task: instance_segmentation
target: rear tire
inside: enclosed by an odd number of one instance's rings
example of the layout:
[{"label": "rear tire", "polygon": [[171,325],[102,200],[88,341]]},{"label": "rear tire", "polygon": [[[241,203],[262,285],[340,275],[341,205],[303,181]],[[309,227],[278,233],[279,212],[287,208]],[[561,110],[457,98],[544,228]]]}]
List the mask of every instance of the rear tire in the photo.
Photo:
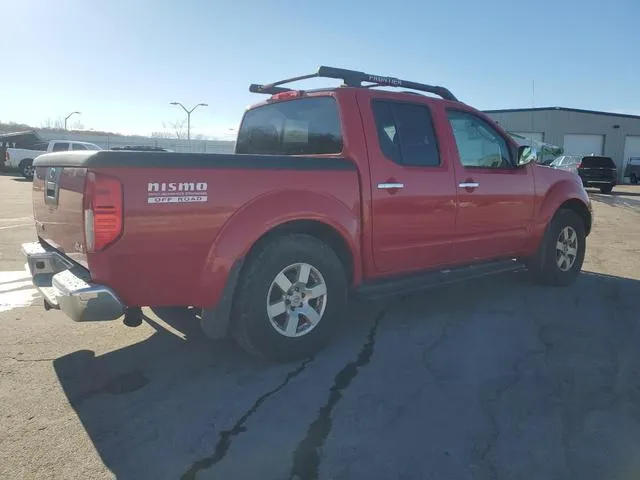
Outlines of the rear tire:
[{"label": "rear tire", "polygon": [[34,173],[33,160],[31,159],[24,159],[19,165],[19,169],[22,174],[25,178],[30,180],[33,179]]},{"label": "rear tire", "polygon": [[609,194],[612,192],[613,186],[614,185],[607,185],[609,186],[600,187],[600,192],[603,194]]},{"label": "rear tire", "polygon": [[343,266],[334,251],[327,245],[316,238],[305,234],[291,234],[276,238],[265,245],[259,253],[249,259],[240,277],[234,300],[231,330],[233,336],[239,345],[252,355],[271,361],[289,361],[312,356],[324,346],[343,317],[347,299],[347,282]]},{"label": "rear tire", "polygon": [[537,283],[554,286],[566,286],[572,284],[581,270],[586,249],[586,239],[584,223],[576,213],[567,209],[561,209],[555,215],[548,226],[538,251],[527,263],[528,268],[533,278]]}]

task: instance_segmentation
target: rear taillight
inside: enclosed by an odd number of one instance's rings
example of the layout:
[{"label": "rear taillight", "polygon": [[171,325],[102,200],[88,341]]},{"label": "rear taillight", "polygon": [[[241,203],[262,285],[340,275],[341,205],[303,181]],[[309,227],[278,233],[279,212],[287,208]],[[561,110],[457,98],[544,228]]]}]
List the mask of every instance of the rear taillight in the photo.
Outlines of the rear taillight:
[{"label": "rear taillight", "polygon": [[88,253],[100,251],[116,241],[122,233],[123,225],[123,196],[122,185],[116,178],[93,172],[89,172],[86,178],[84,194],[84,221],[86,250]]},{"label": "rear taillight", "polygon": [[580,169],[584,168],[583,167],[583,163],[581,162],[582,163],[578,164],[577,168]]}]

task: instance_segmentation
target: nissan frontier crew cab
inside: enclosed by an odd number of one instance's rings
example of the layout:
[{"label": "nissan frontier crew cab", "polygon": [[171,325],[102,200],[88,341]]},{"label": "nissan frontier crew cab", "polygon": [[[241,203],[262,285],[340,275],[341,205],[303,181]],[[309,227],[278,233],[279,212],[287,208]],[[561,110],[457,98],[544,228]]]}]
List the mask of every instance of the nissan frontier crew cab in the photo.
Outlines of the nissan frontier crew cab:
[{"label": "nissan frontier crew cab", "polygon": [[[321,348],[339,323],[347,321],[346,304],[349,293],[379,297],[487,274],[527,268],[536,281],[557,286],[572,284],[581,269],[592,221],[590,202],[578,175],[537,165],[533,148],[519,147],[492,119],[458,100],[447,88],[322,66],[316,73],[264,85],[251,85],[250,91],[268,95],[267,100],[245,111],[238,134],[235,154],[187,154],[127,151],[67,152],[46,154],[36,158],[33,197],[37,242],[22,245],[35,283],[42,292],[46,309],[60,309],[74,321],[108,321],[124,316],[128,325],[141,322],[141,307],[182,305],[200,308],[202,328],[212,339],[230,335],[249,352],[265,359],[280,361],[309,356]],[[312,90],[291,89],[284,84],[313,77],[341,79],[342,86]]]}]

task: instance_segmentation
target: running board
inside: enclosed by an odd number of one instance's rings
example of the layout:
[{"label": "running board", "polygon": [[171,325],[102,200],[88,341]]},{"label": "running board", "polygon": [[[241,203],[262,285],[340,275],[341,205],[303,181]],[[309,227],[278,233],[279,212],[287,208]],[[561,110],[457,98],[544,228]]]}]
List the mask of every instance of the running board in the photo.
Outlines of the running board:
[{"label": "running board", "polygon": [[509,259],[446,269],[411,275],[375,281],[363,284],[354,290],[355,295],[370,298],[378,298],[410,293],[442,285],[494,274],[522,270],[526,268],[524,264],[514,259]]}]

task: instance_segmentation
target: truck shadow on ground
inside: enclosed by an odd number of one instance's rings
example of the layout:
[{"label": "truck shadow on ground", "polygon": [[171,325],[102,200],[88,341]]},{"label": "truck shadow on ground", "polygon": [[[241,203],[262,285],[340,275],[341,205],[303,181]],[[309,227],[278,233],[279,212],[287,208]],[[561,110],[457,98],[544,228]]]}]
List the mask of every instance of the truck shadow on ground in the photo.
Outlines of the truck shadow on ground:
[{"label": "truck shadow on ground", "polygon": [[590,198],[594,201],[606,204],[615,207],[621,207],[637,211],[640,211],[640,198],[635,198],[640,196],[640,192],[615,192],[615,191],[610,194],[602,194],[593,192],[589,192]]},{"label": "truck shadow on ground", "polygon": [[3,170],[5,171],[0,170],[0,177],[13,177],[13,179],[17,181],[24,180],[28,180],[24,178],[20,172],[16,171],[11,171]]},{"label": "truck shadow on ground", "polygon": [[[202,337],[193,310],[158,308],[148,320],[156,332],[142,342],[97,357],[92,351],[78,351],[54,361],[54,367],[65,393],[105,465],[120,479],[195,478],[198,472],[210,478],[292,478],[274,472],[291,471],[301,479],[321,477],[330,478],[392,478],[383,470],[393,456],[414,452],[415,474],[405,478],[425,478],[426,471],[435,478],[523,478],[529,476],[540,478],[612,478],[612,472],[637,466],[640,455],[640,412],[637,364],[640,281],[585,272],[572,287],[558,289],[530,286],[519,273],[440,288],[373,306],[352,301],[350,319],[325,351],[312,359],[287,365],[270,365],[256,361],[227,341],[212,343]],[[336,405],[359,396],[376,399],[377,410],[394,416],[395,421],[371,432],[372,417],[358,406],[346,421],[337,417]],[[214,471],[241,436],[265,440],[230,469],[232,477]],[[266,426],[251,417],[262,409],[295,408],[299,418],[285,424]],[[615,422],[628,422],[620,433],[593,422],[591,414],[617,408]],[[324,391],[317,417],[304,415],[305,392],[308,388]],[[363,372],[380,380],[369,391],[366,382],[350,385],[353,377]],[[530,418],[539,420],[553,410],[559,415],[559,422],[528,424]],[[460,419],[477,410],[478,424],[460,428]],[[441,410],[428,408],[429,398],[448,396]],[[269,439],[286,437],[296,439],[284,445]],[[400,412],[411,420],[401,425],[395,416]],[[364,415],[360,432],[352,416]],[[536,455],[547,452],[545,462],[535,461]],[[446,449],[446,455],[430,452],[435,448]],[[268,451],[271,464],[261,465]],[[308,432],[300,439],[299,424]],[[601,438],[593,432],[604,427]],[[344,434],[332,437],[331,429]]]}]

